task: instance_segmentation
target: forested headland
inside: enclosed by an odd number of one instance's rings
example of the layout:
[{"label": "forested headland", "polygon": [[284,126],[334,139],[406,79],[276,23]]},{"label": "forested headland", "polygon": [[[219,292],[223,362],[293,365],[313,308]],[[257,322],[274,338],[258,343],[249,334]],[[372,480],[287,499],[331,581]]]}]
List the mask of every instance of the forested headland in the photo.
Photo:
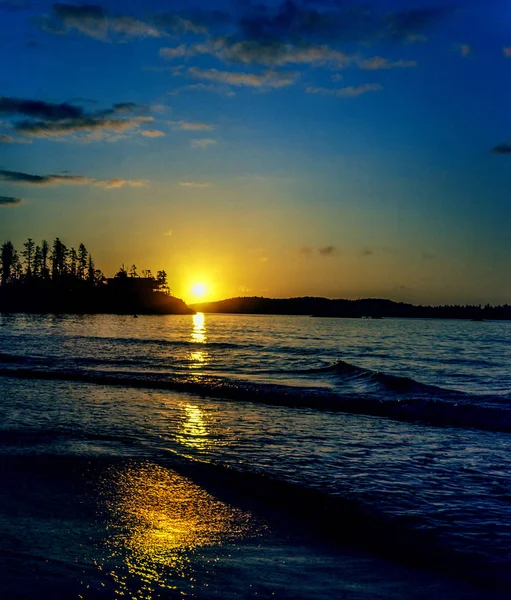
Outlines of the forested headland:
[{"label": "forested headland", "polygon": [[384,299],[369,298],[356,300],[340,299],[332,299],[317,297],[306,297],[282,299],[276,299],[260,297],[239,297],[216,302],[193,304],[192,308],[197,311],[208,313],[253,314],[306,315],[321,317],[360,318],[430,318],[488,320],[511,320],[511,306],[506,304],[501,306],[461,305],[429,306],[416,305]]},{"label": "forested headland", "polygon": [[45,240],[38,245],[30,237],[23,245],[23,250],[19,253],[10,240],[0,246],[0,311],[9,312],[98,313],[133,314],[190,314],[195,313],[183,301],[172,296],[165,270],[157,271],[155,277],[150,270],[143,270],[140,277],[136,266],[132,265],[128,271],[123,264],[113,278],[107,278],[96,266],[92,256],[82,242],[77,248],[68,247],[57,237],[51,245]]}]

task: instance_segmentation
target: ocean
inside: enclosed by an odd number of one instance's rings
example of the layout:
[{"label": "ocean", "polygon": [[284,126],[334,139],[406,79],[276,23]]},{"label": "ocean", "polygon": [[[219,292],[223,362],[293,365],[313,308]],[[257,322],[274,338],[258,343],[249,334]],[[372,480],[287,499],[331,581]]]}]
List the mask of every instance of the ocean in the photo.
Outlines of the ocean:
[{"label": "ocean", "polygon": [[407,319],[359,319],[207,314],[188,316],[50,315],[0,314],[0,597],[9,599],[42,598],[275,598],[328,599],[429,598],[464,599],[511,598],[511,323]]}]

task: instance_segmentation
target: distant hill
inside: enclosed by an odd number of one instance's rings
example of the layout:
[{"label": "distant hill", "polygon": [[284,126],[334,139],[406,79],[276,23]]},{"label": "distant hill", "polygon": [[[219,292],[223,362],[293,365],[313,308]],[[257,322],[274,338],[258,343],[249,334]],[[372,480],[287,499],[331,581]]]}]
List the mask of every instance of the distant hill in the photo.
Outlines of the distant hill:
[{"label": "distant hill", "polygon": [[492,319],[511,319],[511,306],[507,305],[493,307],[488,305],[484,307],[470,305],[462,306],[458,305],[444,306],[419,306],[387,299],[376,299],[370,298],[354,300],[340,299],[330,299],[318,297],[304,297],[281,299],[276,299],[260,297],[238,297],[215,302],[194,304],[190,306],[197,312],[216,313],[247,314],[300,315],[307,315],[320,317],[367,318],[403,317],[408,318],[455,318],[481,320]]}]

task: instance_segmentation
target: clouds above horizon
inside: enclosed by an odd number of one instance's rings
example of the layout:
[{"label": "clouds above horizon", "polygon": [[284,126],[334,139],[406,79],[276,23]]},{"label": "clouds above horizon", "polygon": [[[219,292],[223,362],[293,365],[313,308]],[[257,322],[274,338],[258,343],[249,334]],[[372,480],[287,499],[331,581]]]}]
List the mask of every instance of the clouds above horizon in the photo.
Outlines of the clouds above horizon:
[{"label": "clouds above horizon", "polygon": [[145,22],[128,15],[111,15],[107,9],[95,4],[86,4],[78,5],[63,3],[54,3],[50,14],[41,16],[37,21],[38,25],[46,32],[58,35],[65,35],[71,32],[76,31],[83,35],[105,42],[115,39],[121,41],[127,38],[161,37],[165,35],[163,31]]},{"label": "clouds above horizon", "polygon": [[341,88],[329,88],[308,86],[305,91],[309,94],[328,96],[332,96],[344,98],[357,97],[370,92],[382,91],[383,85],[373,83],[371,84],[363,84],[359,86],[349,86]]},{"label": "clouds above horizon", "polygon": [[[102,140],[117,141],[120,134],[137,133],[147,137],[158,137],[165,134],[153,129],[147,130],[141,129],[141,125],[154,122],[154,117],[148,115],[149,107],[130,102],[116,103],[109,108],[93,111],[87,111],[81,106],[67,102],[61,103],[56,103],[32,99],[24,99],[2,96],[0,100],[0,113],[15,119],[26,117],[9,123],[10,131],[31,138],[67,139],[71,141],[89,142]],[[4,143],[15,140],[6,132]]]},{"label": "clouds above horizon", "polygon": [[23,199],[9,196],[0,196],[0,207],[3,207],[14,206],[22,204],[24,201]]},{"label": "clouds above horizon", "polygon": [[147,182],[140,180],[130,180],[118,178],[114,178],[106,180],[99,180],[88,176],[61,174],[37,175],[22,172],[7,170],[0,170],[0,180],[7,183],[37,186],[52,186],[65,184],[72,185],[80,185],[89,184],[106,189],[117,189],[125,186],[132,187],[143,187],[147,185]]},{"label": "clouds above horizon", "polygon": [[210,82],[227,84],[237,87],[244,86],[258,88],[280,88],[292,85],[299,79],[299,73],[268,71],[261,73],[254,73],[223,71],[214,68],[208,69],[203,69],[196,67],[190,67],[187,72],[192,77],[198,79],[202,79]]}]

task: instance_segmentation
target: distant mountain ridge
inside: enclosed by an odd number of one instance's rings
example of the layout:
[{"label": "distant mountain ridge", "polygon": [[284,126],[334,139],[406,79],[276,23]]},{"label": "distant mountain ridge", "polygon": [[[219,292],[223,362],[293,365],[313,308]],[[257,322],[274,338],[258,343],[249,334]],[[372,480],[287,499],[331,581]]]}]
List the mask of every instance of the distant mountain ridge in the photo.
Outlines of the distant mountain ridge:
[{"label": "distant mountain ridge", "polygon": [[191,308],[198,312],[215,313],[246,314],[305,315],[321,317],[368,318],[402,317],[407,318],[454,318],[480,320],[493,319],[511,320],[511,306],[506,304],[501,306],[452,305],[440,306],[425,306],[393,301],[388,299],[369,298],[353,300],[341,299],[331,299],[319,297],[303,297],[279,299],[259,297],[236,297],[215,302],[191,304]]}]

